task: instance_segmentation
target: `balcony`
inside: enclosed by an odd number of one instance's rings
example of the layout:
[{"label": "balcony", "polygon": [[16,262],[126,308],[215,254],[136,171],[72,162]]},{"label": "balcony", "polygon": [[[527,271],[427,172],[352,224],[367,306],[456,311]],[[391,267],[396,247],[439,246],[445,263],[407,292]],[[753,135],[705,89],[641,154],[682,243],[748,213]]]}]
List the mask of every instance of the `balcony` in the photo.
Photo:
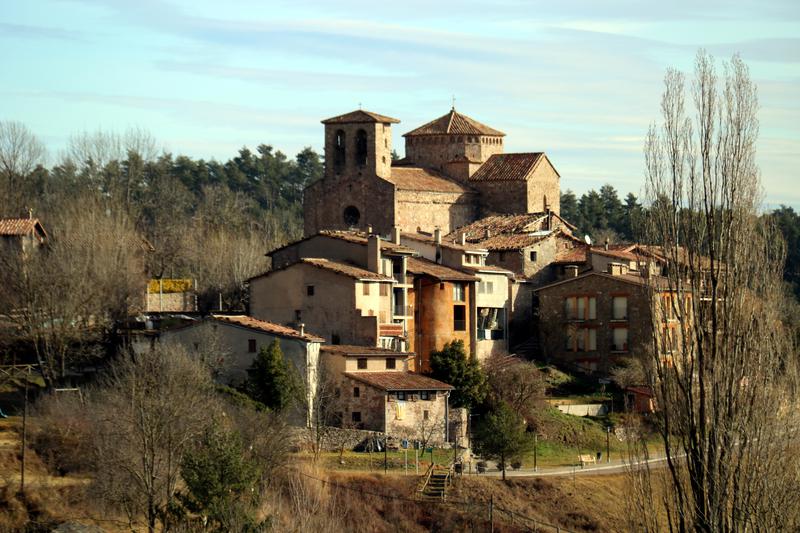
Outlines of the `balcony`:
[{"label": "balcony", "polygon": [[399,305],[394,305],[393,310],[393,316],[398,317],[413,317],[413,310],[411,306]]},{"label": "balcony", "polygon": [[403,324],[380,324],[378,327],[379,336],[384,337],[400,337],[404,335],[404,329]]}]

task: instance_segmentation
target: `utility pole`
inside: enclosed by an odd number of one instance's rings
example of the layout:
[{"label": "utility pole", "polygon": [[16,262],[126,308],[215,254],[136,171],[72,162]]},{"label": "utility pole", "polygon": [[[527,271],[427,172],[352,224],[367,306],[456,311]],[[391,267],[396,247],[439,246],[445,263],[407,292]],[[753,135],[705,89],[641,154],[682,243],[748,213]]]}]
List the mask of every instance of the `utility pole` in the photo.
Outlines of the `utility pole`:
[{"label": "utility pole", "polygon": [[490,532],[490,533],[494,533],[493,509],[494,507],[494,499],[493,494],[490,496],[489,509]]},{"label": "utility pole", "polygon": [[388,472],[388,437],[389,436],[385,435],[384,440],[384,473],[387,474]]},{"label": "utility pole", "polygon": [[534,431],[534,450],[533,448],[534,456],[534,472],[538,471],[537,457],[538,453],[537,449],[538,447],[538,433]]},{"label": "utility pole", "polygon": [[606,462],[609,463],[610,461],[610,431],[611,427],[607,425],[606,430]]},{"label": "utility pole", "polygon": [[30,372],[30,367],[28,367],[25,378],[24,399],[23,419],[22,426],[21,462],[20,483],[20,493],[24,494],[25,476],[26,452],[27,428],[28,396],[28,391]]}]

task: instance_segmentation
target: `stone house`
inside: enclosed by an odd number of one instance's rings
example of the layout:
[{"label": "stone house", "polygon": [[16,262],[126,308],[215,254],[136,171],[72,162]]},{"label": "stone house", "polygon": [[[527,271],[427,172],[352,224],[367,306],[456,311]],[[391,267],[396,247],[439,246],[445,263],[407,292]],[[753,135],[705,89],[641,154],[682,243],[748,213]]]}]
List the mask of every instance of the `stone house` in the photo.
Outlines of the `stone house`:
[{"label": "stone house", "polygon": [[302,327],[298,330],[243,315],[212,315],[183,327],[165,330],[160,333],[160,342],[180,344],[191,354],[214,358],[207,361],[215,370],[218,381],[228,386],[237,387],[247,380],[247,372],[261,348],[268,346],[275,340],[279,341],[284,358],[293,364],[305,387],[305,403],[292,418],[297,424],[311,424],[318,371],[320,348],[325,339],[306,332]]},{"label": "stone house", "polygon": [[536,289],[538,298],[542,347],[546,355],[578,366],[588,371],[607,373],[618,358],[642,356],[652,344],[652,319],[648,280],[638,275],[625,273],[620,269],[613,269],[609,272],[589,271]]},{"label": "stone house", "polygon": [[35,218],[8,218],[4,219],[0,219],[0,242],[2,246],[0,253],[24,256],[46,244],[48,236],[39,220]]},{"label": "stone house", "polygon": [[441,230],[447,233],[476,220],[483,214],[495,212],[559,212],[560,176],[544,153],[503,154],[503,139],[505,134],[451,109],[448,113],[405,134],[405,158],[392,162],[392,141],[391,126],[400,120],[360,109],[322,121],[325,127],[325,171],[323,179],[307,187],[304,193],[304,224],[306,236],[326,229],[366,229],[370,226],[379,234],[388,234],[395,226],[406,232]]},{"label": "stone house", "polygon": [[442,443],[446,438],[449,394],[453,387],[440,381],[408,371],[413,365],[413,354],[388,351],[378,348],[339,345],[322,347],[321,362],[337,380],[337,416],[342,426],[381,432],[393,437]]},{"label": "stone house", "polygon": [[155,278],[148,281],[144,313],[192,313],[197,312],[197,301],[196,280],[186,279]]}]

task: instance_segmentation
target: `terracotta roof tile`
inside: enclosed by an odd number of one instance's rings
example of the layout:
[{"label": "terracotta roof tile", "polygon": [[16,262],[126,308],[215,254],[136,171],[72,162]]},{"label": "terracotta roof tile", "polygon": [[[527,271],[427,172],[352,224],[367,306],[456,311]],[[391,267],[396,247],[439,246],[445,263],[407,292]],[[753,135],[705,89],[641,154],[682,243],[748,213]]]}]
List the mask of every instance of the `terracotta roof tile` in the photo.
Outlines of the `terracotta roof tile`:
[{"label": "terracotta roof tile", "polygon": [[461,235],[465,233],[467,242],[473,242],[480,241],[485,238],[487,230],[492,235],[511,233],[526,233],[541,230],[547,219],[547,213],[530,213],[528,214],[490,215],[458,229],[448,235],[447,239],[459,240]]},{"label": "terracotta roof tile", "polygon": [[499,136],[505,136],[505,133],[490,127],[451,109],[448,113],[413,130],[405,134],[404,137],[426,135],[476,135]]},{"label": "terracotta roof tile", "polygon": [[474,276],[453,268],[438,264],[423,258],[409,258],[407,262],[407,271],[416,275],[426,275],[442,281],[476,281],[479,279]]},{"label": "terracotta roof tile", "polygon": [[0,219],[0,235],[7,236],[23,236],[29,234],[38,228],[42,235],[47,236],[38,219],[26,218],[8,218],[6,219]]},{"label": "terracotta roof tile", "polygon": [[413,355],[413,352],[399,352],[384,348],[367,346],[347,345],[326,345],[321,347],[321,352],[331,354],[344,356],[367,357],[409,357]]},{"label": "terracotta roof tile", "polygon": [[275,335],[287,338],[302,340],[309,342],[324,342],[323,338],[310,334],[302,334],[295,329],[270,322],[257,319],[244,315],[211,315],[211,319],[217,321],[234,325]]},{"label": "terracotta roof tile", "polygon": [[513,274],[513,272],[507,269],[500,267],[492,265],[464,265],[462,268],[468,271],[472,271],[478,273],[490,273],[509,274]]},{"label": "terracotta roof tile", "polygon": [[587,259],[588,246],[577,246],[571,249],[559,252],[556,256],[554,263],[561,264],[585,263]]},{"label": "terracotta roof tile", "polygon": [[399,190],[416,190],[436,192],[459,193],[467,193],[474,192],[472,189],[433,170],[421,167],[399,166],[392,166],[391,171],[391,176],[386,180],[396,185]]},{"label": "terracotta roof tile", "polygon": [[601,247],[592,247],[590,253],[604,256],[627,261],[638,261],[639,257],[637,254],[631,252],[624,249],[614,249],[610,248],[607,250]]},{"label": "terracotta roof tile", "polygon": [[540,151],[535,153],[519,153],[495,154],[489,157],[484,164],[480,166],[476,172],[470,177],[470,181],[525,181],[544,156]]},{"label": "terracotta roof tile", "polygon": [[357,110],[344,114],[320,121],[325,124],[364,123],[399,123],[400,120],[364,110]]},{"label": "terracotta roof tile", "polygon": [[350,372],[343,374],[352,379],[365,383],[369,385],[386,391],[405,390],[452,390],[454,387],[438,380],[418,374],[398,371],[399,372]]},{"label": "terracotta roof tile", "polygon": [[[321,230],[318,234],[354,243],[366,245],[368,242],[368,236],[366,232],[347,230]],[[413,249],[393,242],[385,239],[381,239],[380,243],[382,251],[387,251],[408,254],[414,254],[417,252]]]},{"label": "terracotta roof tile", "polygon": [[337,262],[322,258],[301,258],[298,262],[307,264],[356,279],[360,279],[378,281],[394,281],[392,278],[352,265],[345,263]]},{"label": "terracotta roof tile", "polygon": [[[485,252],[486,250],[477,245],[470,243],[462,244],[446,237],[441,239],[441,246],[444,248],[472,252]],[[402,233],[401,238],[405,238],[416,241],[431,244],[435,244],[434,236],[427,233]]]}]

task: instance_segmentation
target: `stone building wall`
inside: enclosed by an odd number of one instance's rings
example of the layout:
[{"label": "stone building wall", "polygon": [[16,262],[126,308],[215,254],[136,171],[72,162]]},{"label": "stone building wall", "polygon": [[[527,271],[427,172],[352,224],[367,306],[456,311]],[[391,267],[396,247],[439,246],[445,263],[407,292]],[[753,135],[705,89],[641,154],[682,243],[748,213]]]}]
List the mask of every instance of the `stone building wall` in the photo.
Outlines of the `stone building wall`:
[{"label": "stone building wall", "polygon": [[[325,229],[337,230],[356,229],[366,231],[370,225],[378,234],[388,234],[394,225],[395,201],[395,188],[393,184],[374,176],[362,175],[328,178],[318,181],[305,189],[303,202],[304,218],[304,233],[307,237]],[[357,214],[355,222],[352,214]]]},{"label": "stone building wall", "polygon": [[[343,426],[380,432],[385,432],[385,414],[386,392],[375,388],[361,381],[341,375],[339,405],[341,409]],[[360,423],[353,421],[353,412],[360,413],[361,419]],[[354,396],[356,387],[358,391],[358,397]]]},{"label": "stone building wall", "polygon": [[[539,298],[542,347],[547,354],[605,373],[617,358],[642,356],[651,344],[651,312],[646,287],[613,276],[594,274],[589,274],[545,287],[538,291]],[[574,321],[567,320],[564,299],[573,296],[594,296],[596,300],[596,320]],[[596,351],[573,352],[566,350],[567,328],[590,327],[596,330]],[[613,329],[617,327],[628,327],[628,352],[612,352]],[[612,320],[612,300],[613,296],[628,296],[627,320]]]},{"label": "stone building wall", "polygon": [[523,181],[488,181],[476,181],[470,182],[471,186],[478,190],[480,194],[481,216],[487,216],[490,214],[508,214],[525,213],[529,212],[527,197],[528,191],[527,182]]},{"label": "stone building wall", "polygon": [[188,292],[160,293],[146,293],[146,312],[193,312],[197,311],[197,301],[195,293],[187,291]]},{"label": "stone building wall", "polygon": [[427,232],[431,232],[438,228],[445,234],[471,222],[477,218],[477,195],[473,193],[453,193],[401,190],[396,192],[396,200],[395,223],[404,232],[415,233],[419,229]]},{"label": "stone building wall", "polygon": [[445,172],[454,179],[461,180],[465,177],[462,172],[448,173],[448,170],[452,171],[448,164],[449,162],[463,160],[480,163],[485,162],[491,155],[503,152],[503,138],[498,136],[454,135],[424,135],[405,137],[405,153],[407,158],[415,164],[432,168]]},{"label": "stone building wall", "polygon": [[447,396],[445,391],[429,391],[430,395],[428,400],[422,400],[418,391],[409,391],[405,401],[397,400],[396,393],[389,393],[385,405],[385,416],[387,431],[390,435],[403,439],[414,440],[424,440],[428,439],[431,444],[441,444],[445,439],[445,421]]},{"label": "stone building wall", "polygon": [[528,177],[526,194],[527,200],[526,212],[530,213],[541,212],[545,212],[548,208],[556,214],[560,214],[560,177],[556,171],[550,163],[548,159],[544,158],[536,167],[533,173]]}]

